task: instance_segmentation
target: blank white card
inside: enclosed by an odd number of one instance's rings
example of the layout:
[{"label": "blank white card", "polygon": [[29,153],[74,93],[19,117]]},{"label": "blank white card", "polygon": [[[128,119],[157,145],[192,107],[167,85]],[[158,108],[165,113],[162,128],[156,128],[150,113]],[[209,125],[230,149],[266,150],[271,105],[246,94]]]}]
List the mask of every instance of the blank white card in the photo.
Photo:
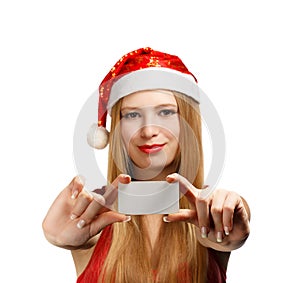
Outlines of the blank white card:
[{"label": "blank white card", "polygon": [[129,215],[163,214],[168,214],[178,212],[179,208],[179,186],[178,182],[174,183],[169,183],[165,181],[133,181],[132,183],[126,184],[119,183],[118,188],[118,212]]}]

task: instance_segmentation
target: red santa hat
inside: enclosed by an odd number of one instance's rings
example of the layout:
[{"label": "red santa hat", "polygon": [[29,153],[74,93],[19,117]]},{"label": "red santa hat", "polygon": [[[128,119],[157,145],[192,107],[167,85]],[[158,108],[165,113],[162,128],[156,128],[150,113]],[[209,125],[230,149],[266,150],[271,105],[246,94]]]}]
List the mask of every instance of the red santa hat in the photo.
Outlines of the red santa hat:
[{"label": "red santa hat", "polygon": [[98,124],[92,125],[88,133],[87,140],[90,146],[99,149],[103,149],[108,143],[108,132],[106,128],[106,121],[107,115],[118,100],[128,95],[138,91],[156,89],[164,89],[179,92],[189,96],[200,104],[200,91],[195,76],[188,70],[179,57],[165,53],[153,50],[152,48],[146,47],[131,52],[123,56],[113,67],[100,84],[99,89],[98,120]]}]

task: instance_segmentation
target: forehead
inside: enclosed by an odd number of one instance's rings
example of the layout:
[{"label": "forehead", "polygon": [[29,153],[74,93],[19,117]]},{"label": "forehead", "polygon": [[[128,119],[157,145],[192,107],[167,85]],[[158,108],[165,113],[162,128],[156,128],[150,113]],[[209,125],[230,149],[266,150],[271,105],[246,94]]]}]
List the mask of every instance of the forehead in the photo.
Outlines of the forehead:
[{"label": "forehead", "polygon": [[122,108],[129,107],[138,108],[147,106],[151,106],[169,104],[177,105],[177,103],[174,95],[171,91],[165,90],[144,90],[146,91],[142,91],[136,92],[127,96],[123,98],[122,104]]}]

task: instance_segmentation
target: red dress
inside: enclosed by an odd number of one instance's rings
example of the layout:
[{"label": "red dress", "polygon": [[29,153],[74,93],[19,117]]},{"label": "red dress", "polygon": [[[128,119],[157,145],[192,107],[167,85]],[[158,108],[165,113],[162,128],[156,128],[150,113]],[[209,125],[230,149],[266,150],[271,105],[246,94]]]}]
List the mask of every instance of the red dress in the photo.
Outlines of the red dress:
[{"label": "red dress", "polygon": [[[93,253],[89,262],[87,266],[83,272],[78,278],[76,283],[97,283],[99,276],[101,268],[103,265],[109,250],[111,242],[112,234],[112,226],[110,225],[103,230],[101,235],[97,243]],[[215,257],[213,252],[209,248],[208,251],[209,260],[208,264],[207,283],[222,283],[226,282],[226,271],[219,264]]]}]

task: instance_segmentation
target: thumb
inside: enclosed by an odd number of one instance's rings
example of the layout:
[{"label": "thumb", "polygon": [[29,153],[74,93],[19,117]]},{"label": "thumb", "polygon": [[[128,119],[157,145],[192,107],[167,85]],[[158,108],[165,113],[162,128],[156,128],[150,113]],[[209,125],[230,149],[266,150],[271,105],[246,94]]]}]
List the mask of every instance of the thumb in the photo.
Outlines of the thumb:
[{"label": "thumb", "polygon": [[128,222],[131,220],[131,216],[126,216],[128,215],[121,214],[115,211],[110,211],[112,210],[103,213],[93,221],[90,225],[91,225],[91,229],[90,230],[92,235],[94,236],[107,226],[114,223],[119,222]]}]

